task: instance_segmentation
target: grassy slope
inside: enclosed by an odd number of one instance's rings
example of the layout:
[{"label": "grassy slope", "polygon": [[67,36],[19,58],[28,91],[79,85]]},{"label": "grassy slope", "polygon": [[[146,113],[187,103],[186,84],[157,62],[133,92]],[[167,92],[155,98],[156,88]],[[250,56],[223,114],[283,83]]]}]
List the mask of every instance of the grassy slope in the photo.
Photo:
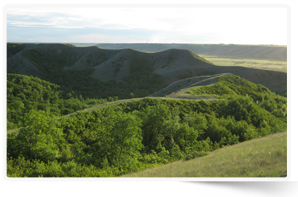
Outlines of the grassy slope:
[{"label": "grassy slope", "polygon": [[206,86],[195,88],[192,89],[188,91],[188,93],[197,95],[204,94],[209,94],[221,96],[226,94],[229,95],[236,95],[249,96],[256,97],[257,94],[261,92],[265,92],[271,94],[270,90],[269,89],[265,87],[259,86],[240,77],[232,74],[228,74],[230,75],[221,76],[217,78],[218,83],[214,85],[210,86]]},{"label": "grassy slope", "polygon": [[[165,96],[168,98],[172,98],[193,99],[200,99],[203,97],[188,94],[187,91],[197,87],[207,86],[216,84],[217,82],[218,77],[228,75],[228,73],[224,73],[220,74],[214,75],[199,76],[180,80],[173,83],[157,92],[153,93],[155,94],[150,95],[150,97],[158,97]],[[213,100],[217,98],[209,95],[209,99]]]},{"label": "grassy slope", "polygon": [[180,161],[159,167],[150,169],[137,173],[126,175],[122,177],[287,177],[287,132],[281,132],[267,136],[220,149],[210,153],[206,156],[187,161]]}]

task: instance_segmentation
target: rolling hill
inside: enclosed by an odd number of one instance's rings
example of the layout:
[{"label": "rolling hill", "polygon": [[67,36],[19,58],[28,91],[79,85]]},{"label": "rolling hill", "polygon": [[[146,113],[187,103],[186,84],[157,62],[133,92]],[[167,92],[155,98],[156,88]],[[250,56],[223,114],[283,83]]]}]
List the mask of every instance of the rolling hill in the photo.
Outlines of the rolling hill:
[{"label": "rolling hill", "polygon": [[140,66],[148,67],[152,66],[154,71],[153,72],[162,76],[166,82],[173,82],[185,75],[189,75],[190,72],[197,71],[193,74],[199,74],[198,69],[207,67],[214,66],[212,63],[187,50],[180,50],[172,49],[157,53],[145,53],[129,49],[114,50],[102,49],[98,47],[74,47],[62,44],[31,44],[25,46],[22,50],[9,58],[8,59],[8,72],[12,72],[20,74],[24,74],[29,75],[31,71],[33,75],[38,71],[40,72],[38,73],[47,72],[43,70],[43,64],[50,63],[59,67],[63,67],[64,70],[81,70],[91,68],[94,70],[91,76],[102,81],[114,80],[121,81],[130,74],[129,69],[131,64],[140,64]]},{"label": "rolling hill", "polygon": [[[286,91],[287,74],[283,72],[246,68],[238,66],[217,66],[189,50],[183,49],[169,49],[153,53],[140,52],[130,48],[120,49],[103,49],[97,46],[79,47],[68,44],[35,44],[7,43],[7,112],[8,128],[19,128],[7,132],[7,177],[103,177],[118,176],[151,168],[154,172],[148,176],[265,176],[269,177],[286,176],[286,154],[285,135],[275,134],[264,138],[260,138],[287,128],[287,98],[271,91]],[[160,170],[167,172],[169,162],[172,169],[178,169],[164,175]],[[219,173],[210,170],[211,163],[216,168]],[[198,164],[206,174],[197,171]],[[272,148],[272,143],[280,145]],[[201,158],[186,162],[197,157]],[[178,171],[178,175],[173,172]]]},{"label": "rolling hill", "polygon": [[[92,83],[96,83],[93,79],[103,82],[113,81],[122,83],[132,87],[132,83],[138,84],[133,88],[141,90],[141,93],[130,91],[139,96],[146,96],[155,92],[166,86],[179,80],[199,76],[227,73],[231,73],[242,77],[257,84],[261,84],[273,91],[286,91],[287,83],[287,74],[281,72],[248,68],[237,66],[217,66],[192,52],[185,49],[169,49],[165,51],[150,53],[142,52],[127,48],[125,49],[103,49],[97,46],[85,47],[76,47],[72,45],[62,44],[26,44],[8,43],[8,48],[7,71],[10,73],[29,75],[35,76],[62,85],[68,85],[57,78],[76,78],[72,76],[73,72],[78,75],[83,72],[86,76],[80,84],[84,84],[89,87],[91,82],[87,82],[92,79]],[[149,84],[154,87],[148,92],[143,92],[149,89]],[[137,86],[142,83],[147,83],[146,87]],[[114,93],[106,93],[106,96],[114,96]],[[276,51],[270,54],[278,53]],[[279,55],[272,55],[276,57]]]},{"label": "rolling hill", "polygon": [[271,45],[246,45],[224,44],[182,44],[174,43],[170,44],[160,43],[115,43],[72,43],[73,45],[78,46],[98,46],[107,49],[122,49],[129,48],[140,51],[147,52],[158,52],[170,49],[183,49],[192,51],[197,54],[204,55],[209,55],[221,57],[227,57],[244,59],[248,58],[249,59],[262,59],[283,61],[287,61],[287,46]]}]

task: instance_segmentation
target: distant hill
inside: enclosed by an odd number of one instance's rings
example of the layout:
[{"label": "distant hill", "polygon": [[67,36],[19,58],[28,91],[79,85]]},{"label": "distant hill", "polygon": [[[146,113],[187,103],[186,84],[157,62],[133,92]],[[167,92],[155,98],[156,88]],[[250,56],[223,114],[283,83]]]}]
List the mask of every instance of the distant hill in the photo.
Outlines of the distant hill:
[{"label": "distant hill", "polygon": [[287,61],[287,47],[278,45],[246,45],[224,44],[174,44],[176,43],[170,44],[165,44],[157,43],[155,44],[149,43],[92,43],[72,43],[73,45],[78,46],[97,46],[101,47],[105,49],[122,49],[129,48],[140,51],[147,52],[158,52],[170,49],[182,49],[189,50],[197,54],[204,55],[209,55],[221,57],[227,57],[249,59],[261,59],[270,60]]},{"label": "distant hill", "polygon": [[[126,91],[120,97],[126,99],[131,92],[134,96],[147,96],[161,89],[166,86],[179,80],[198,76],[211,75],[225,73],[231,73],[242,77],[254,83],[263,85],[274,91],[286,91],[287,85],[287,74],[280,72],[247,68],[234,66],[217,66],[196,54],[192,51],[184,49],[171,49],[164,51],[153,53],[147,53],[134,50],[129,48],[123,49],[103,49],[97,46],[85,47],[76,47],[70,44],[35,44],[7,43],[7,72],[16,74],[31,75],[64,86],[71,86],[69,91],[77,89],[87,91],[86,97],[102,97],[116,96],[120,92],[119,88]],[[105,87],[95,92],[93,87]],[[117,88],[111,88],[111,86],[119,87]],[[281,48],[276,45],[276,49]]]},{"label": "distant hill", "polygon": [[[120,81],[129,75],[129,65],[134,64],[150,65],[154,67],[154,73],[162,75],[167,83],[175,81],[195,70],[203,67],[214,66],[212,63],[187,50],[181,50],[173,49],[157,53],[144,53],[130,49],[112,50],[103,49],[94,46],[90,47],[74,47],[63,44],[24,44],[22,50],[8,58],[8,72],[28,75],[32,74],[40,77],[45,71],[43,70],[45,64],[49,63],[53,66],[63,67],[64,70],[80,70],[90,68],[95,69],[91,76],[102,81],[107,81],[113,79]],[[194,75],[199,74],[197,71]]]}]

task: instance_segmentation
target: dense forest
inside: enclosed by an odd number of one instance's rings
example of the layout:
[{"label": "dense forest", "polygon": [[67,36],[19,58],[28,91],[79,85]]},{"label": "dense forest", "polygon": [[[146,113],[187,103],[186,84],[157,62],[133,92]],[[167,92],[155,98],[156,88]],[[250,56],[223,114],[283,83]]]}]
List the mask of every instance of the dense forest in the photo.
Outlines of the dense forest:
[{"label": "dense forest", "polygon": [[88,99],[90,98],[85,99],[80,95],[73,91],[69,92],[64,91],[60,85],[54,84],[38,78],[37,77],[27,76],[16,74],[9,74],[8,72],[7,77],[7,128],[8,130],[20,127],[23,121],[24,115],[32,110],[36,110],[49,111],[52,115],[57,116],[65,115],[76,111],[96,105],[104,103],[110,101],[118,100],[118,97],[109,97],[107,101],[107,99]]},{"label": "dense forest", "polygon": [[[219,96],[219,100],[209,102],[203,101],[148,98],[85,112],[79,112],[69,117],[58,118],[63,112],[63,105],[65,110],[76,110],[64,103],[76,102],[82,106],[90,104],[91,100],[85,99],[70,92],[65,92],[57,85],[32,77],[27,77],[15,75],[8,75],[8,84],[12,84],[8,87],[8,104],[11,122],[20,126],[20,131],[7,134],[7,177],[98,177],[117,176],[183,159],[187,160],[205,155],[216,149],[270,134],[287,128],[286,109],[287,99],[272,92],[264,86],[251,83],[237,76],[231,75],[219,78],[217,85],[204,87],[193,90],[192,94],[213,94]],[[102,102],[106,100],[93,100],[93,104]],[[26,92],[30,87],[38,92]],[[39,104],[45,105],[46,109],[39,107]]]}]

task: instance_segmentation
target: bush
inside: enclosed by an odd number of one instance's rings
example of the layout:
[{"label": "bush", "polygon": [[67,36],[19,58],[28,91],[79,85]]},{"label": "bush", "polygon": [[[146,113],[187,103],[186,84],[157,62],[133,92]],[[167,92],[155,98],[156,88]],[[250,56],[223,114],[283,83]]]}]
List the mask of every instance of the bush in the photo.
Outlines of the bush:
[{"label": "bush", "polygon": [[207,152],[203,152],[195,151],[193,152],[191,152],[187,154],[186,155],[184,158],[184,160],[188,160],[193,159],[199,157],[205,156],[209,154]]},{"label": "bush", "polygon": [[183,156],[182,152],[180,151],[180,147],[177,145],[175,145],[171,150],[171,157],[175,159],[179,159],[178,160],[182,158]]}]

